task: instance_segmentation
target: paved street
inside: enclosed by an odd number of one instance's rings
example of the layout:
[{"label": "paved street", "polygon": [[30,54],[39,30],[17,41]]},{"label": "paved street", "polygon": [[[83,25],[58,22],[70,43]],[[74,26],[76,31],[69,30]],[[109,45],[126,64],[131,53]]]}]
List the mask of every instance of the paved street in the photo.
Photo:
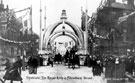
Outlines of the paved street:
[{"label": "paved street", "polygon": [[[97,77],[93,77],[91,70],[93,69],[86,67],[84,67],[84,66],[79,69],[79,68],[74,69],[76,70],[70,69],[66,66],[60,65],[54,65],[54,67],[48,66],[46,66],[38,68],[38,73],[36,74],[28,74],[28,70],[22,72],[23,82],[24,83],[105,83],[102,78],[103,77],[95,76]],[[6,81],[6,83],[9,83],[9,81]],[[16,83],[21,83],[19,82],[13,82]]]}]

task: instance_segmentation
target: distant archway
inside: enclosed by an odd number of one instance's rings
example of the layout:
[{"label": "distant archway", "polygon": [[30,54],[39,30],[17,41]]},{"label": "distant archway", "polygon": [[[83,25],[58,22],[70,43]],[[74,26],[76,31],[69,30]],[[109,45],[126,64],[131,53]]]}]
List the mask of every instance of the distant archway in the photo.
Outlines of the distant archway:
[{"label": "distant archway", "polygon": [[[73,33],[72,32],[64,31],[65,34],[64,35],[69,37],[73,39],[77,45],[82,46],[81,42],[77,36]],[[57,37],[62,36],[63,36],[63,31],[59,31],[54,33],[48,38],[48,39],[46,43],[46,47],[50,41],[51,42],[57,38]]]}]

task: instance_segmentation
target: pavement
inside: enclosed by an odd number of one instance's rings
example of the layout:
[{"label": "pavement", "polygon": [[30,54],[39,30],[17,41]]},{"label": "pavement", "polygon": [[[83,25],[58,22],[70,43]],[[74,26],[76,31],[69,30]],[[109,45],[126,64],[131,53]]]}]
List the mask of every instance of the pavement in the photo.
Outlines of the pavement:
[{"label": "pavement", "polygon": [[[79,68],[75,67],[77,68],[73,70],[73,69],[67,67],[69,66],[65,66],[61,64],[58,65],[57,63],[56,65],[53,66],[55,67],[47,66],[39,67],[37,71],[37,74],[29,74],[28,70],[24,71],[22,71],[22,75],[21,75],[23,79],[23,83],[106,83],[104,79],[103,80],[104,76],[105,75],[97,76],[93,76],[92,72],[92,68],[87,67],[83,66],[82,66]],[[21,82],[15,81],[12,83],[19,83]],[[10,83],[10,81],[6,81],[6,83]]]}]

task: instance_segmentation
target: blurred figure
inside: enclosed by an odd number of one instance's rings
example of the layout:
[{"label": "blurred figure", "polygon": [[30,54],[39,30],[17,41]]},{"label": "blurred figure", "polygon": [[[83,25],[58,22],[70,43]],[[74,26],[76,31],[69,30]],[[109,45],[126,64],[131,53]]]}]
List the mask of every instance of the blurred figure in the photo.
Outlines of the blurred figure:
[{"label": "blurred figure", "polygon": [[53,68],[53,62],[54,60],[52,56],[49,56],[48,61],[48,65],[52,64],[51,65]]},{"label": "blurred figure", "polygon": [[[113,75],[113,79],[114,78],[117,80],[112,80],[113,83],[125,83],[125,78],[126,80],[125,75],[125,66],[124,62],[121,58],[117,57],[115,60],[115,67],[113,68],[115,68],[113,72],[112,71]],[[120,79],[121,80],[118,80],[116,79]],[[122,77],[124,79],[121,79]]]},{"label": "blurred figure", "polygon": [[97,58],[94,54],[91,61],[91,65],[93,69],[96,65],[97,63]]},{"label": "blurred figure", "polygon": [[91,67],[92,66],[91,61],[92,63],[92,56],[90,54],[88,62],[88,67]]},{"label": "blurred figure", "polygon": [[10,80],[10,83],[13,83],[13,81],[21,81],[19,82],[23,83],[22,80],[22,78],[19,72],[20,64],[18,61],[18,58],[16,58],[15,60],[14,58],[13,64],[10,66],[6,67],[7,70],[3,78],[4,79],[4,83],[5,83],[6,80]]},{"label": "blurred figure", "polygon": [[62,65],[62,56],[59,52],[58,54],[56,54],[54,58],[54,62],[58,62],[59,65],[60,61]]},{"label": "blurred figure", "polygon": [[124,78],[125,71],[125,67],[124,60],[123,62],[120,58],[116,58],[115,61],[115,69],[113,75],[114,73],[113,77],[116,78]]},{"label": "blurred figure", "polygon": [[102,65],[100,60],[97,60],[95,66],[94,65],[92,70],[93,72],[94,77],[95,76],[100,76],[101,74],[102,72],[103,74],[103,65]]},{"label": "blurred figure", "polygon": [[2,65],[5,66],[6,66],[5,69],[6,70],[10,69],[11,65],[10,61],[7,57],[5,60],[6,60],[6,63]]},{"label": "blurred figure", "polygon": [[133,71],[133,66],[134,68],[133,64],[134,66],[134,61],[132,56],[128,56],[128,58],[126,60],[126,72],[132,75]]},{"label": "blurred figure", "polygon": [[90,58],[88,54],[87,54],[84,62],[84,66],[88,66],[89,63],[88,62]]},{"label": "blurred figure", "polygon": [[40,60],[40,66],[43,66],[43,56],[41,54],[39,58]]},{"label": "blurred figure", "polygon": [[7,57],[6,59],[6,63],[2,65],[7,67],[5,67],[6,72],[3,78],[4,79],[4,83],[5,83],[6,80],[10,80],[8,76],[10,68],[11,68],[11,63],[9,59]]},{"label": "blurred figure", "polygon": [[92,67],[92,63],[93,65],[92,60],[92,56],[91,55],[87,55],[85,59],[84,65],[90,67]]},{"label": "blurred figure", "polygon": [[21,69],[23,65],[23,62],[20,56],[18,55],[16,59],[16,63],[18,63],[18,68],[20,76],[21,74]]},{"label": "blurred figure", "polygon": [[63,58],[64,58],[64,62],[66,66],[66,63],[68,63],[69,56],[70,54],[68,50],[67,49],[66,53]]},{"label": "blurred figure", "polygon": [[113,72],[115,67],[114,60],[112,56],[108,57],[108,60],[106,61],[105,68],[105,77],[108,78],[113,78],[113,73],[111,72]]},{"label": "blurred figure", "polygon": [[39,60],[37,56],[35,55],[31,55],[28,61],[29,70],[29,74],[37,74],[37,69],[39,65]]}]

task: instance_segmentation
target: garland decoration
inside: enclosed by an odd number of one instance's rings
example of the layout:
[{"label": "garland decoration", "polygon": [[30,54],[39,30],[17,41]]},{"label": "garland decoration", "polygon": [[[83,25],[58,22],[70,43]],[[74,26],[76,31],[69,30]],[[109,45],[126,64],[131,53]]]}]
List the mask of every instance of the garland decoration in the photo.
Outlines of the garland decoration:
[{"label": "garland decoration", "polygon": [[19,41],[15,41],[7,39],[4,38],[0,36],[0,39],[7,42],[18,44],[26,44],[31,42],[32,41],[27,41],[23,42]]}]

